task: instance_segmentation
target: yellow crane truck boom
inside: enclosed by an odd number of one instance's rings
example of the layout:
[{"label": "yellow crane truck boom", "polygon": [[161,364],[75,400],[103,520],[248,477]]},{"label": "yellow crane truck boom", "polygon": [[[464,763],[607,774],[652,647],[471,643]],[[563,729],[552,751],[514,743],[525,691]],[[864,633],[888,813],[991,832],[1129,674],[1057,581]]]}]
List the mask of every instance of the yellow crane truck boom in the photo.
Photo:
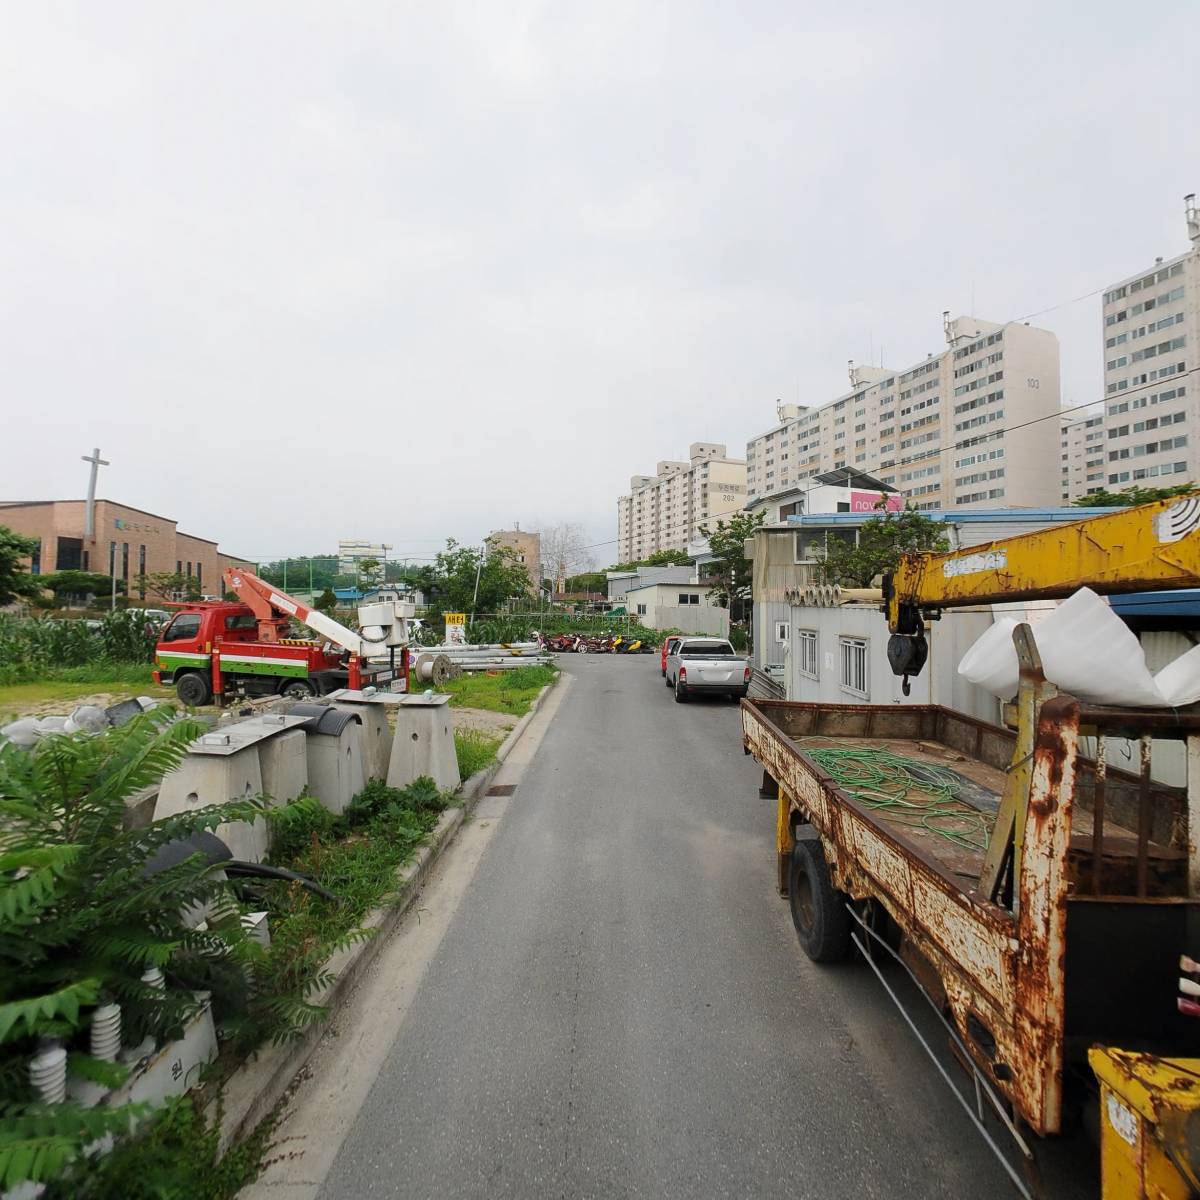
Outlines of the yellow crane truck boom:
[{"label": "yellow crane truck boom", "polygon": [[905,677],[919,674],[928,656],[923,621],[937,618],[941,609],[959,606],[1064,597],[1085,586],[1102,595],[1200,586],[1200,496],[1198,492],[942,554],[906,554],[893,574],[884,580],[885,610],[890,628],[889,657],[894,673]]}]

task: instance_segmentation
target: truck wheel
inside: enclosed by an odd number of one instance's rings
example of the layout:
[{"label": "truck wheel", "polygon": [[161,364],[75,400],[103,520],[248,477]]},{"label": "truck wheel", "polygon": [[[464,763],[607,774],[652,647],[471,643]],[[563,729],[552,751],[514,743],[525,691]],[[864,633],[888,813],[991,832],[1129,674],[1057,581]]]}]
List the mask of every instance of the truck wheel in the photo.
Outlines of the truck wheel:
[{"label": "truck wheel", "polygon": [[185,672],[176,679],[176,691],[179,701],[187,707],[200,707],[210,704],[212,699],[211,683],[204,676],[196,672]]},{"label": "truck wheel", "polygon": [[317,694],[315,686],[308,679],[296,679],[286,682],[280,689],[280,695],[292,699],[305,700]]},{"label": "truck wheel", "polygon": [[795,841],[790,864],[788,884],[790,909],[800,944],[809,958],[817,963],[830,963],[845,960],[851,947],[850,916],[845,906],[846,896],[832,887],[827,864],[820,840],[808,839]]},{"label": "truck wheel", "polygon": [[678,703],[687,703],[688,697],[685,688],[679,683],[677,678],[674,688],[675,701]]}]

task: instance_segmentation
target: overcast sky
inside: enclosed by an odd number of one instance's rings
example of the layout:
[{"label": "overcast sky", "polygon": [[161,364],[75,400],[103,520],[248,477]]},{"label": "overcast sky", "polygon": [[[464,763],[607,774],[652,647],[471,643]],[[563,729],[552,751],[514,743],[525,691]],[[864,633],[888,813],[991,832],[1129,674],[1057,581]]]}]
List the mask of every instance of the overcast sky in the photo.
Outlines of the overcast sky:
[{"label": "overcast sky", "polygon": [[388,540],[398,558],[431,555],[448,535],[470,542],[496,526],[582,523],[602,564],[615,558],[615,501],[629,480],[698,440],[727,442],[733,454],[773,422],[776,399],[818,404],[845,389],[847,358],[902,367],[942,347],[942,309],[1003,321],[1061,305],[1035,320],[1061,337],[1064,403],[1097,399],[1103,362],[1098,296],[1066,303],[1187,246],[1181,196],[1200,187],[1200,134],[1195,123],[1195,3],[1052,4],[563,3],[121,3],[4,3],[0,13],[0,377],[6,421],[0,443],[0,498],[82,497],[91,446],[110,458],[99,493],[180,520],[181,527],[254,559],[332,550],[339,536]]}]

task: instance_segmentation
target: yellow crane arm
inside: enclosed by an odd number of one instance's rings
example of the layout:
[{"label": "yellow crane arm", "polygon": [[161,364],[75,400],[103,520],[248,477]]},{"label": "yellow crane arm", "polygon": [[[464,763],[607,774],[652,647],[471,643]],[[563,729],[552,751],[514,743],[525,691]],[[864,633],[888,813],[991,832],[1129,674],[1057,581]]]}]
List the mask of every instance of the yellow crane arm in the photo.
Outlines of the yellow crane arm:
[{"label": "yellow crane arm", "polygon": [[1200,491],[944,554],[905,554],[894,574],[885,581],[885,606],[893,639],[888,651],[896,675],[918,674],[925,659],[922,616],[946,607],[1063,597],[1086,585],[1101,594],[1200,586]]}]

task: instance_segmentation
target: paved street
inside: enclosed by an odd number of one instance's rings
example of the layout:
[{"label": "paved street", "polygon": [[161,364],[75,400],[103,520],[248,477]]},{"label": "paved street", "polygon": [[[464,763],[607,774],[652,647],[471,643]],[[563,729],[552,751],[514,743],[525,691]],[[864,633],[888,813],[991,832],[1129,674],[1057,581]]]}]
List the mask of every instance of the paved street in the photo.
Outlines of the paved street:
[{"label": "paved street", "polygon": [[[460,849],[472,861],[454,906],[441,906],[432,883],[423,973],[404,999],[400,964],[394,981],[377,980],[366,1018],[395,1009],[396,1033],[370,1063],[326,1070],[375,1075],[363,1102],[337,1102],[346,1135],[322,1185],[315,1152],[307,1176],[325,1200],[377,1197],[1007,1196],[1009,1185],[864,965],[820,969],[803,958],[773,880],[773,804],[757,797],[758,767],[741,752],[737,706],[713,699],[676,706],[653,658],[563,658],[572,679],[556,715],[511,800],[478,814]],[[281,1150],[303,1161],[304,1144],[284,1141]]]}]

